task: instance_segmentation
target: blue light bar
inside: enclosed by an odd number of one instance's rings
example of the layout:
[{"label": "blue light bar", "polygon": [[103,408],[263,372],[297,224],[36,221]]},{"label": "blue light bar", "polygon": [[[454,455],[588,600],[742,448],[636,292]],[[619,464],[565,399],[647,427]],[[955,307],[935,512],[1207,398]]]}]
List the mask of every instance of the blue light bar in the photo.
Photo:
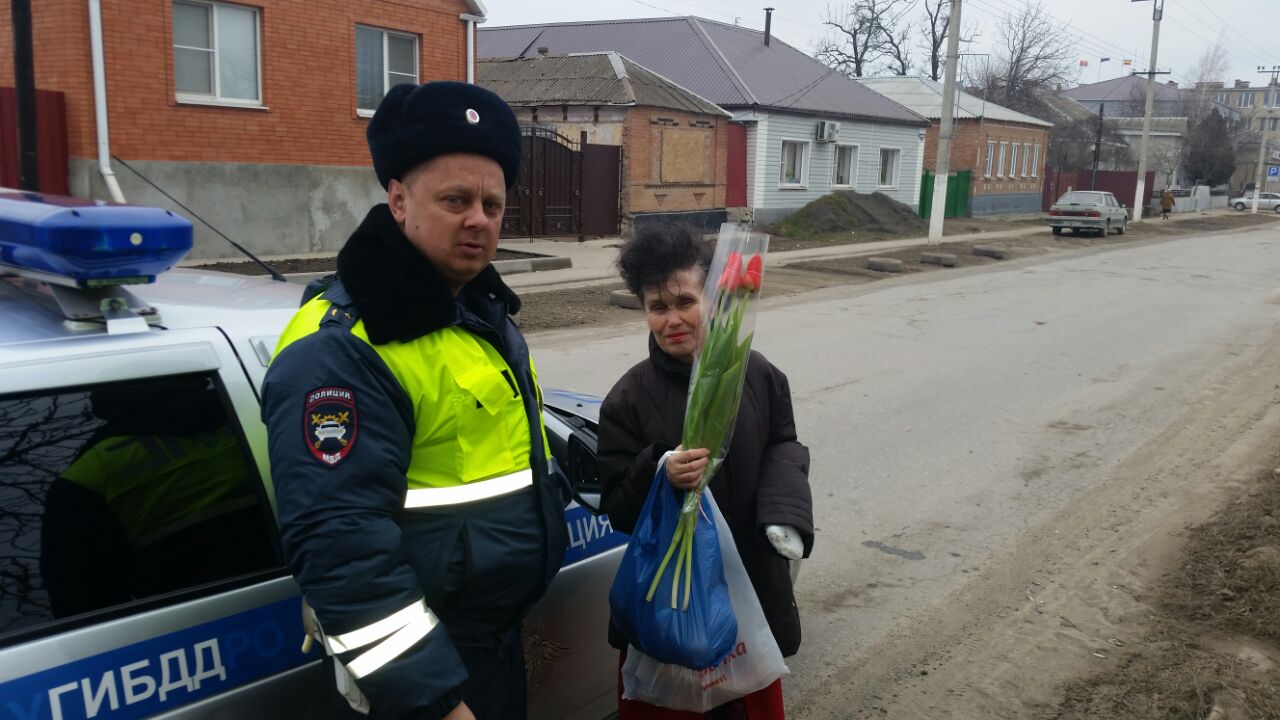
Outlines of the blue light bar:
[{"label": "blue light bar", "polygon": [[11,271],[36,277],[57,284],[85,287],[155,282],[156,276],[170,269],[192,249],[193,231],[191,223],[167,210],[27,192],[0,190],[0,271]]}]

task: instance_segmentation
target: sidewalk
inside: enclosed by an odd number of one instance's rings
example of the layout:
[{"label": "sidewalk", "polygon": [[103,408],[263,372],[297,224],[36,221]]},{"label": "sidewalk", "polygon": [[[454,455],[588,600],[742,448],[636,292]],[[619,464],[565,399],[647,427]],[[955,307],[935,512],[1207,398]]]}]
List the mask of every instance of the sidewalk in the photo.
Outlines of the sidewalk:
[{"label": "sidewalk", "polygon": [[[619,281],[615,265],[618,248],[626,239],[614,237],[577,243],[521,239],[510,241],[503,239],[500,244],[510,249],[570,258],[572,262],[572,268],[504,275],[507,284],[517,290],[571,289],[606,284]],[[795,262],[839,258],[870,256],[880,253],[917,247],[928,249],[928,236],[873,242],[819,247],[787,251],[770,252],[768,259],[771,266],[782,267]],[[1013,228],[1009,230],[944,236],[940,245],[1003,239],[1050,233],[1047,224]],[[1141,223],[1174,222],[1207,216],[1231,214],[1236,212],[1230,209],[1215,209],[1194,213],[1187,213],[1173,216],[1167,221],[1145,217]]]}]

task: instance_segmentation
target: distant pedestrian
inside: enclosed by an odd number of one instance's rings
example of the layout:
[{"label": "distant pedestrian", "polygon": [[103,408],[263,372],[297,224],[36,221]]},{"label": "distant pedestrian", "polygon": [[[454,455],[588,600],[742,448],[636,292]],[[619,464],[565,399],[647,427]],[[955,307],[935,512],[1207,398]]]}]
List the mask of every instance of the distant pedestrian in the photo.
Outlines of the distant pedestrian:
[{"label": "distant pedestrian", "polygon": [[1163,194],[1160,201],[1161,217],[1166,220],[1169,218],[1169,214],[1175,205],[1175,199],[1170,190],[1166,189]]}]

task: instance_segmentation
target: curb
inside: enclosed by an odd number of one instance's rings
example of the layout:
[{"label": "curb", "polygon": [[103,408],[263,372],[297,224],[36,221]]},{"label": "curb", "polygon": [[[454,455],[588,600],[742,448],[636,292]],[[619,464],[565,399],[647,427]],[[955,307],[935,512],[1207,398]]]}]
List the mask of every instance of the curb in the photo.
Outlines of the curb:
[{"label": "curb", "polygon": [[627,309],[641,310],[641,301],[628,290],[622,289],[611,291],[608,298],[608,304]]},{"label": "curb", "polygon": [[869,270],[892,273],[899,273],[904,271],[904,263],[900,260],[892,258],[877,257],[868,258],[865,265]]}]

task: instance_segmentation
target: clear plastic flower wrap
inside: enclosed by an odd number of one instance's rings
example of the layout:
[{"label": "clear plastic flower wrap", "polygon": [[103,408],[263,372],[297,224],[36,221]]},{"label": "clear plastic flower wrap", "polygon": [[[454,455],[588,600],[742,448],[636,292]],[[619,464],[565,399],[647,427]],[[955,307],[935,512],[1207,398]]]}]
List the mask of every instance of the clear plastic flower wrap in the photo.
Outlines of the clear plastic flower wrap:
[{"label": "clear plastic flower wrap", "polygon": [[687,607],[692,579],[693,543],[702,492],[722,463],[727,452],[736,420],[754,332],[756,311],[761,289],[769,236],[753,232],[749,226],[725,223],[721,228],[710,270],[704,287],[700,340],[692,368],[681,445],[687,449],[706,448],[710,453],[709,461],[697,486],[686,494],[670,546],[651,583],[647,596],[651,602],[671,560],[675,557],[675,574],[671,589],[671,607]]}]

